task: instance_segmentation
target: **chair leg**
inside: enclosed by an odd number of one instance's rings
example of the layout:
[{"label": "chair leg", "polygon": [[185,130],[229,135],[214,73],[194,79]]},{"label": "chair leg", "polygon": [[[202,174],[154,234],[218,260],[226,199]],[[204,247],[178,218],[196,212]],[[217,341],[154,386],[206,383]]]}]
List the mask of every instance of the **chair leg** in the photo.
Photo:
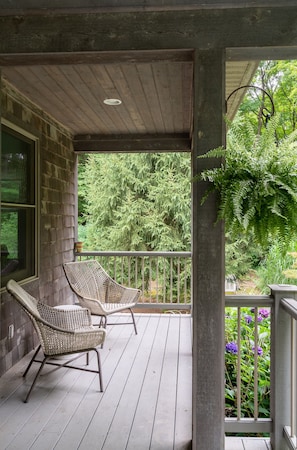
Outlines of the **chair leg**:
[{"label": "chair leg", "polygon": [[38,371],[37,372],[30,388],[24,401],[24,403],[27,403],[29,399],[29,397],[33,389],[40,374],[46,362],[49,357],[47,356],[45,356],[40,366]]},{"label": "chair leg", "polygon": [[100,392],[103,392],[103,387],[102,374],[101,361],[99,352],[96,348],[92,349],[96,352],[97,356],[98,369],[99,379]]},{"label": "chair leg", "polygon": [[[107,323],[107,317],[105,316],[100,316],[99,328],[100,327],[102,327],[106,329]],[[101,348],[102,349],[103,349],[103,345],[104,345],[102,341]]]},{"label": "chair leg", "polygon": [[23,375],[24,378],[27,374],[39,351],[41,347],[41,345],[39,345],[36,350],[27,367]]},{"label": "chair leg", "polygon": [[102,327],[106,329],[107,323],[107,317],[105,316],[99,316],[101,317],[100,320],[99,327]]},{"label": "chair leg", "polygon": [[135,333],[137,336],[138,332],[137,334],[137,329],[135,319],[134,314],[131,308],[129,308],[131,315],[134,327]]}]

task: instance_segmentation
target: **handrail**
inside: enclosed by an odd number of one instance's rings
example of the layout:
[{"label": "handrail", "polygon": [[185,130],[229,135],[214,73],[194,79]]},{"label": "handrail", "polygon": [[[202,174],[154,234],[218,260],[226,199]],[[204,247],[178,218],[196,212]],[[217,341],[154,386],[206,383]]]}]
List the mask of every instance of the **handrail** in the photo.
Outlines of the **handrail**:
[{"label": "handrail", "polygon": [[132,256],[141,257],[149,257],[153,256],[156,257],[160,256],[165,257],[180,257],[191,258],[192,254],[191,252],[177,251],[84,251],[82,252],[75,252],[75,257],[86,256],[95,256],[93,257],[100,256],[127,256],[134,257]]},{"label": "handrail", "polygon": [[296,338],[297,332],[296,333],[297,323],[296,325],[297,317],[297,300],[293,298],[283,298],[280,300],[280,304],[283,310],[289,315],[291,319],[289,324],[287,325],[291,328],[290,333],[290,351],[291,355],[290,360],[290,382],[288,387],[290,387],[290,401],[288,407],[290,409],[289,420],[289,424],[285,424],[284,429],[284,437],[287,445],[290,450],[297,450],[297,403],[296,394],[297,372],[297,360],[296,362],[297,352]]},{"label": "handrail", "polygon": [[142,295],[137,305],[137,309],[177,310],[182,310],[186,311],[191,309],[191,252],[155,251],[84,251],[80,252],[75,252],[75,259],[86,259],[93,258],[98,259],[108,273],[118,282],[142,290]]},{"label": "handrail", "polygon": [[272,297],[267,295],[256,295],[258,296],[250,295],[228,295],[226,296],[225,297],[225,306],[236,307],[252,307],[256,305],[254,304],[259,304],[259,306],[264,307],[272,307],[274,303]]},{"label": "handrail", "polygon": [[297,320],[297,300],[290,298],[284,298],[282,299],[281,300],[281,305],[285,311],[289,314],[296,320]]}]

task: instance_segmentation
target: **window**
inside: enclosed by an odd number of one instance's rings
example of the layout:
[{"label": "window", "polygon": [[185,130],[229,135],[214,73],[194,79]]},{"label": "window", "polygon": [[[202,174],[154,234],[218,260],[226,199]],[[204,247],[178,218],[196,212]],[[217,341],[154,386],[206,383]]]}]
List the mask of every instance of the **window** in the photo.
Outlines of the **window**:
[{"label": "window", "polygon": [[37,139],[18,129],[11,128],[3,124],[1,130],[1,146],[2,150],[1,155],[1,287],[5,286],[8,280],[12,278],[18,281],[32,277],[37,275],[36,237],[37,231],[36,170],[36,156]]}]

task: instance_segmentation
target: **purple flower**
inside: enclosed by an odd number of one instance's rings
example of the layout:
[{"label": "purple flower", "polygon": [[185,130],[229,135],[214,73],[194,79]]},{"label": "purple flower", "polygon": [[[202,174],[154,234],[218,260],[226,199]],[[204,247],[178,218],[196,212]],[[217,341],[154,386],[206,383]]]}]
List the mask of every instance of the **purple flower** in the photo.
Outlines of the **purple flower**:
[{"label": "purple flower", "polygon": [[260,315],[258,315],[257,321],[260,322],[264,321],[263,320],[263,317]]},{"label": "purple flower", "polygon": [[[268,318],[270,314],[270,311],[268,309],[262,308],[259,311],[259,316],[261,316],[263,318]],[[255,308],[254,307],[250,309],[251,313],[254,313],[255,312]]]},{"label": "purple flower", "polygon": [[234,342],[230,342],[226,344],[225,348],[227,353],[237,354],[238,352],[238,348],[236,343]]},{"label": "purple flower", "polygon": [[251,323],[253,319],[251,318],[253,317],[247,314],[246,315],[245,313],[244,318],[247,324],[250,324]]},{"label": "purple flower", "polygon": [[268,318],[270,314],[270,311],[266,309],[262,308],[264,309],[260,309],[259,312],[259,314],[264,318]]},{"label": "purple flower", "polygon": [[[259,356],[262,356],[263,354],[263,350],[259,345],[257,351],[257,352]],[[254,347],[253,345],[252,350],[255,351],[255,346]]]}]

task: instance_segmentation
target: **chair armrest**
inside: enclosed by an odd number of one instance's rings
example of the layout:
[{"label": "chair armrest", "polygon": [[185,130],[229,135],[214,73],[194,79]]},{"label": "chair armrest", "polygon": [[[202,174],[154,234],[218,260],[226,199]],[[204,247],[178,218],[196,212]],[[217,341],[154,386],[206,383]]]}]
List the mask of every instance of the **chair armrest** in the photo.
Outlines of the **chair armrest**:
[{"label": "chair armrest", "polygon": [[39,301],[37,307],[41,318],[50,324],[61,329],[71,331],[87,326],[91,326],[92,324],[90,312],[87,308],[80,308],[71,310],[69,309],[57,309],[55,308],[40,302]]},{"label": "chair armrest", "polygon": [[114,280],[110,279],[108,285],[106,292],[106,303],[137,303],[138,299],[141,294],[140,290],[122,285],[118,283]]},{"label": "chair armrest", "polygon": [[124,292],[123,293],[121,300],[121,303],[135,303],[135,305],[138,301],[140,296],[141,296],[142,292],[141,290],[134,288],[126,288]]}]

